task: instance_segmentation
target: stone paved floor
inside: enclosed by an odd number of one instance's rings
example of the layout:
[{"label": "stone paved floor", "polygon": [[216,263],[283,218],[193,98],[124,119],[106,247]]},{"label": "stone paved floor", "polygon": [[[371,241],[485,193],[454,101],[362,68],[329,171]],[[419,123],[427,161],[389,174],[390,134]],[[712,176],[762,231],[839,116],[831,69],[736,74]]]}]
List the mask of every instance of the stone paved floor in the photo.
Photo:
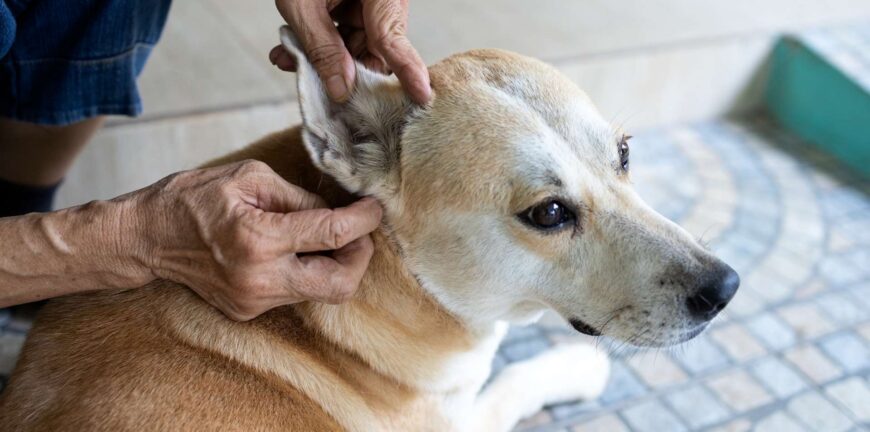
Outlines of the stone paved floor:
[{"label": "stone paved floor", "polygon": [[[739,121],[717,121],[640,133],[632,142],[634,182],[644,198],[655,208],[702,239],[741,274],[743,283],[734,301],[708,331],[691,342],[667,350],[635,351],[612,341],[595,342],[613,353],[614,361],[611,383],[599,401],[554,406],[519,425],[520,431],[626,431],[649,432],[684,431],[813,431],[826,432],[870,430],[870,200],[870,183],[848,176],[834,161],[760,119]],[[512,330],[500,350],[495,367],[529,357],[559,341],[578,338],[562,325],[541,324]]]},{"label": "stone paved floor", "polygon": [[[837,163],[760,119],[737,121],[715,121],[638,133],[632,142],[634,184],[652,206],[699,237],[742,274],[743,284],[735,300],[709,330],[689,343],[662,351],[637,351],[606,339],[594,342],[611,351],[615,359],[611,381],[604,395],[598,401],[554,406],[519,425],[520,431],[741,431],[746,430],[835,432],[865,430],[870,424],[870,194],[870,185],[843,172]],[[530,357],[557,342],[581,338],[563,326],[546,319],[546,324],[512,329],[495,360],[495,367]],[[0,309],[0,386],[13,364],[29,323]]]}]

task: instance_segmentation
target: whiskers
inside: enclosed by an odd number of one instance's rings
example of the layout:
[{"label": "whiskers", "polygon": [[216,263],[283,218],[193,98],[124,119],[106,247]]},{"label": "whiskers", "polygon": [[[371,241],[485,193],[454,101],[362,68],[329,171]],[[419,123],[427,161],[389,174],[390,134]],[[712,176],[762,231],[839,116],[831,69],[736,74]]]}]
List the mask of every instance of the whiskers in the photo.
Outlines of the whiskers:
[{"label": "whiskers", "polygon": [[622,340],[618,340],[608,337],[599,338],[601,342],[595,345],[602,347],[611,357],[626,360],[639,353],[645,349],[639,346],[650,331],[650,328],[646,328]]}]

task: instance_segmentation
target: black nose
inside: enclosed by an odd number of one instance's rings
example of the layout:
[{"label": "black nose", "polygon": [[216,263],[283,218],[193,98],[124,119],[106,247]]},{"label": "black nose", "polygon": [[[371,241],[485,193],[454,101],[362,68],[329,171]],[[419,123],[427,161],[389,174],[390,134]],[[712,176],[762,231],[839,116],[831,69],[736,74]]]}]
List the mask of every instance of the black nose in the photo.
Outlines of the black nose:
[{"label": "black nose", "polygon": [[740,281],[737,273],[729,266],[723,264],[723,267],[717,271],[703,283],[698,291],[687,299],[687,305],[690,312],[694,317],[705,320],[709,320],[716,316],[728,303],[734,296],[739,286]]}]

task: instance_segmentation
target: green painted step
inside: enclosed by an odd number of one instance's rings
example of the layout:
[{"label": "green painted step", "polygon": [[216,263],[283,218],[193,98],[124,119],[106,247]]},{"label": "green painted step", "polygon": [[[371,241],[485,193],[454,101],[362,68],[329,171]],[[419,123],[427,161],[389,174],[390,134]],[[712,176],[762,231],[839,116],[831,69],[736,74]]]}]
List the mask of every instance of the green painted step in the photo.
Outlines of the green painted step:
[{"label": "green painted step", "polygon": [[767,108],[779,122],[802,137],[830,153],[866,177],[870,177],[870,23],[833,30],[818,30],[802,34],[785,36],[775,45],[766,93]]}]

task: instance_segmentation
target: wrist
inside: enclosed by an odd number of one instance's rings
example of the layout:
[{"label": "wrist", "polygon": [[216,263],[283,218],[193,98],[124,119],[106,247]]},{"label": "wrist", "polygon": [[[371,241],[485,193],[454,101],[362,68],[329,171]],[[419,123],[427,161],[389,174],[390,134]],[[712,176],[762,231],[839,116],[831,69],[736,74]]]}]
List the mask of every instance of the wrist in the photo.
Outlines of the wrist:
[{"label": "wrist", "polygon": [[144,208],[139,192],[135,192],[107,201],[106,214],[114,233],[111,244],[113,255],[117,260],[116,264],[118,269],[122,271],[122,276],[131,280],[133,286],[141,286],[156,279],[153,266],[153,249],[150,245],[150,239],[148,230],[153,219]]},{"label": "wrist", "polygon": [[95,201],[55,213],[46,215],[42,225],[45,234],[51,237],[53,233],[66,233],[52,242],[57,252],[68,255],[69,260],[78,262],[78,268],[84,271],[98,276],[103,287],[124,288],[138,287],[152,281],[154,277],[142,260],[140,225],[135,209],[135,200],[130,194],[107,201]]}]

